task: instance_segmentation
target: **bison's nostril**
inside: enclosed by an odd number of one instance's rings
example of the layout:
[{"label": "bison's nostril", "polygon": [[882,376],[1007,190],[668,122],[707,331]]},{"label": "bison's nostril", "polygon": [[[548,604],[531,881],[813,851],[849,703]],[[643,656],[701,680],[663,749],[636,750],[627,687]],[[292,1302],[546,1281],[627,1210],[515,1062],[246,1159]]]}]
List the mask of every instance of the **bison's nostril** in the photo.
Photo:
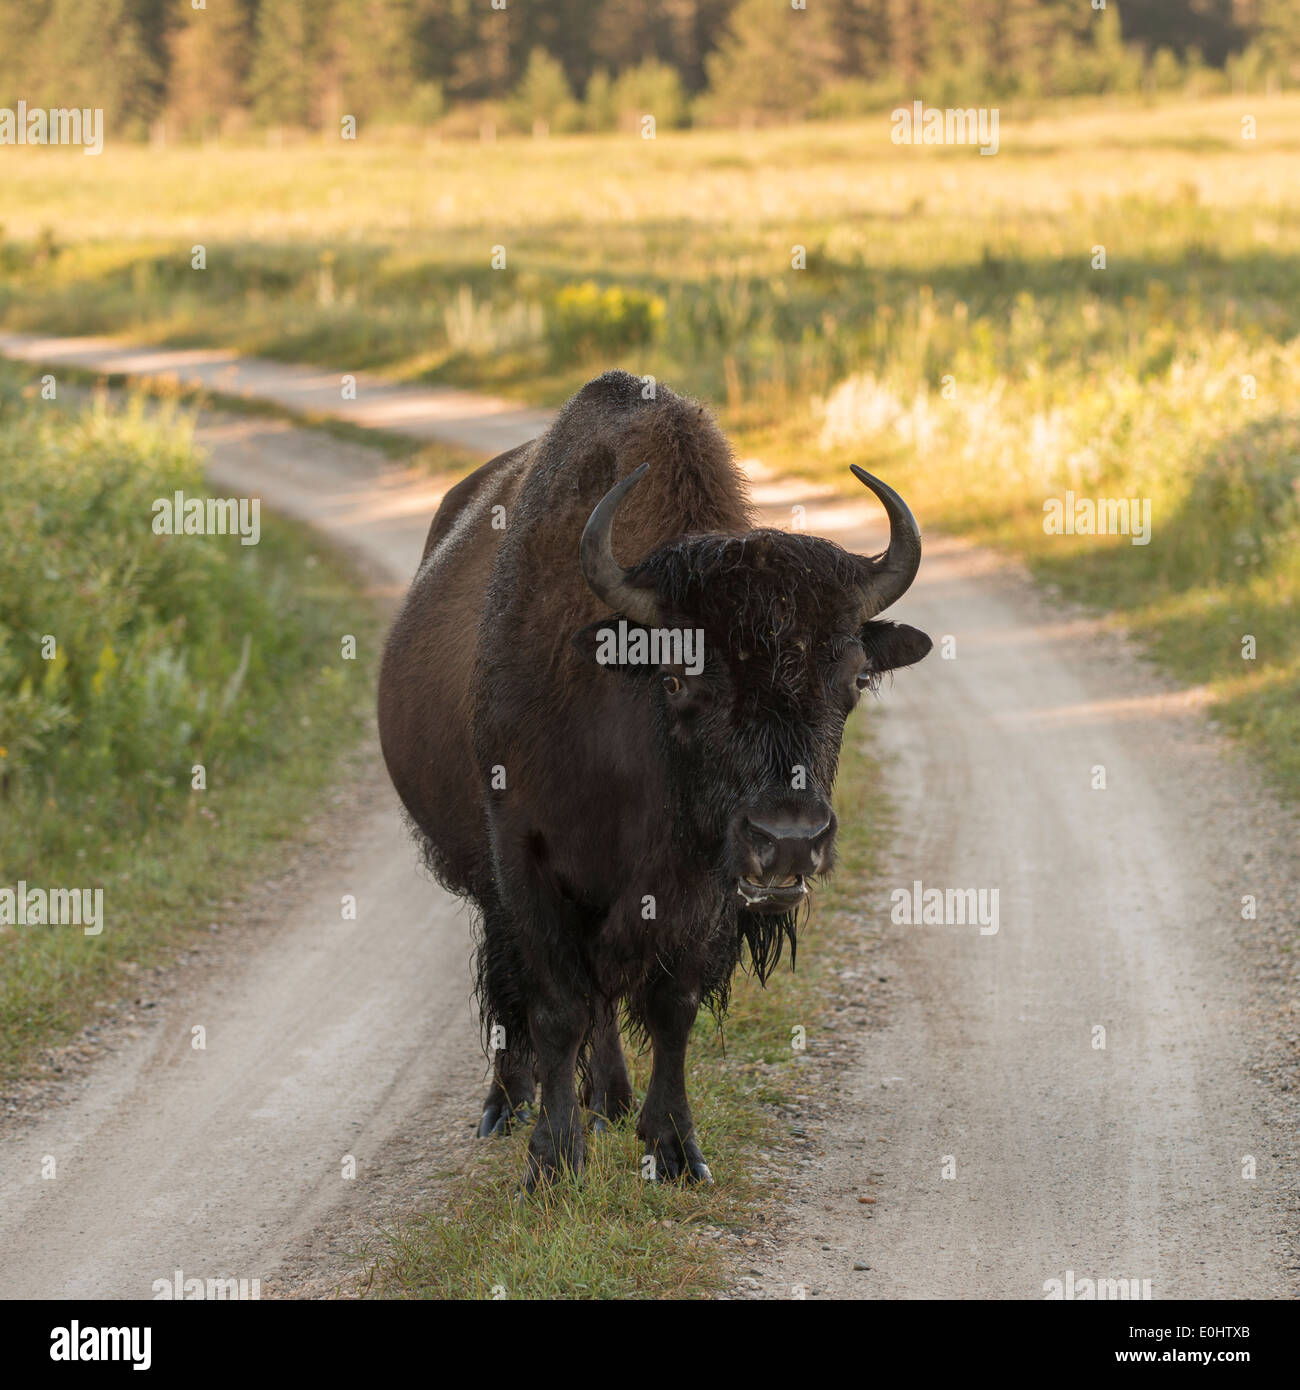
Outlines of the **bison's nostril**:
[{"label": "bison's nostril", "polygon": [[766,828],[755,824],[751,819],[744,822],[744,844],[751,867],[757,877],[761,877],[767,874],[777,857],[777,840]]},{"label": "bison's nostril", "polygon": [[753,843],[760,847],[772,847],[778,838],[778,834],[768,827],[748,817],[745,822],[745,829],[747,837]]}]

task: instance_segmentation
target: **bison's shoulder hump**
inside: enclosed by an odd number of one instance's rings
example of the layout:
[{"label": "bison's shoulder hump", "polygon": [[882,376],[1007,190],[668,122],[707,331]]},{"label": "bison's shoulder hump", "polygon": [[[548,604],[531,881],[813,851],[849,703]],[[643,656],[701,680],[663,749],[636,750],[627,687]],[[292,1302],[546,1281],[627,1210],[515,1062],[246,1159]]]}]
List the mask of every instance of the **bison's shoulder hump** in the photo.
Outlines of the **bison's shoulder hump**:
[{"label": "bison's shoulder hump", "polygon": [[[626,535],[629,526],[649,544],[674,534],[698,530],[736,531],[750,525],[745,482],[723,433],[706,407],[661,385],[623,371],[609,371],[589,382],[564,406],[534,449],[523,501],[536,526],[546,527],[541,511],[555,508],[560,499],[589,511],[612,484],[646,462],[650,472],[625,505],[619,526]],[[561,524],[567,535],[572,520],[566,516]]]},{"label": "bison's shoulder hump", "polygon": [[644,394],[647,381],[622,370],[610,370],[593,379],[581,388],[570,401],[570,406],[581,405],[602,405],[625,409],[637,407],[647,399]]}]

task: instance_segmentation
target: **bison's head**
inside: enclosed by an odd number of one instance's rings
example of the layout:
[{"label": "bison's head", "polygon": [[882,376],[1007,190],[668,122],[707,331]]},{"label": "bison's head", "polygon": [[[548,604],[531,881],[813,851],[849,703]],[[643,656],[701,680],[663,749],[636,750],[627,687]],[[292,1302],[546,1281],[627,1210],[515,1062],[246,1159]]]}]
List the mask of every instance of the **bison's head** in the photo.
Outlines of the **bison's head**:
[{"label": "bison's head", "polygon": [[928,635],[876,617],[906,591],[919,569],[920,533],[909,508],[893,490],[858,467],[852,471],[882,501],[892,526],[887,550],[875,558],[857,556],[824,539],[769,530],[678,537],[660,545],[630,570],[618,564],[611,550],[611,530],[620,502],[645,472],[645,464],[616,485],[595,508],[582,537],[580,558],[584,576],[594,593],[620,617],[586,630],[590,639],[602,634],[608,652],[619,652],[621,669],[643,683],[676,800],[673,828],[686,852],[705,857],[742,912],[789,915],[806,897],[809,879],[826,874],[833,865],[836,822],[830,799],[845,721],[864,691],[873,688],[884,672],[921,660],[932,646]]}]

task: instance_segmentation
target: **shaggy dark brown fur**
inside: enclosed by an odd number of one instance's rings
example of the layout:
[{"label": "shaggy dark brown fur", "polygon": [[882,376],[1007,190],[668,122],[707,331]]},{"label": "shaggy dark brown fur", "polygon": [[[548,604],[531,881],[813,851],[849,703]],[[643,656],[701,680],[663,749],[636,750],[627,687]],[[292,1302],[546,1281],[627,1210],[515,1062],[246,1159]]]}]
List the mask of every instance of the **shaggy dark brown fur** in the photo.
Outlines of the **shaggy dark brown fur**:
[{"label": "shaggy dark brown fur", "polygon": [[[504,1128],[542,1085],[542,1111],[530,1144],[530,1184],[581,1164],[585,1139],[573,1079],[581,1064],[586,1104],[611,1119],[634,1106],[616,1027],[620,1007],[654,1047],[654,1072],[637,1127],[660,1176],[707,1178],[684,1090],[685,1039],[701,1004],[722,1012],[744,948],[761,979],[796,942],[797,911],[748,910],[736,890],[747,864],[747,816],[829,818],[819,872],[830,871],[834,830],[830,802],[844,720],[862,688],[930,649],[925,634],[887,622],[862,622],[862,592],[877,564],[817,538],[755,529],[745,487],[725,440],[704,408],[661,387],[646,401],[639,379],[615,371],[587,384],[536,442],[495,459],[449,492],[433,524],[422,564],[387,645],[380,685],[380,731],[387,764],[440,882],[475,903],[481,919],[477,977],[485,1030],[499,1043],[482,1132]],[[702,629],[706,659],[699,676],[655,666],[602,667],[592,656],[597,633],[616,619],[586,584],[578,564],[579,540],[596,503],[643,462],[650,467],[617,511],[612,547],[635,585],[654,594],[664,625]]]}]

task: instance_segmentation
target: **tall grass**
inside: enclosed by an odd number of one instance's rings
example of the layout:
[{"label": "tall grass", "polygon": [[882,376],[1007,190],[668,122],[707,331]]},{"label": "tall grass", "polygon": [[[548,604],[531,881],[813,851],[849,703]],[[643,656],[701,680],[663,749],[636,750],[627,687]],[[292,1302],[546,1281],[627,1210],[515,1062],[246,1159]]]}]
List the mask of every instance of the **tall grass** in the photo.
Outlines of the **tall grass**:
[{"label": "tall grass", "polygon": [[[208,495],[186,422],[98,404],[78,413],[22,396],[16,377],[0,376],[0,744],[0,887],[103,889],[104,930],[91,936],[71,925],[0,925],[0,1073],[31,1061],[33,1049],[68,1036],[122,982],[121,967],[154,957],[255,874],[268,846],[294,833],[343,752],[356,745],[366,720],[375,617],[338,564],[297,529],[263,516],[260,543],[244,547],[235,536],[160,536],[152,530],[154,499]],[[342,634],[358,636],[362,660],[342,660]]]}]

